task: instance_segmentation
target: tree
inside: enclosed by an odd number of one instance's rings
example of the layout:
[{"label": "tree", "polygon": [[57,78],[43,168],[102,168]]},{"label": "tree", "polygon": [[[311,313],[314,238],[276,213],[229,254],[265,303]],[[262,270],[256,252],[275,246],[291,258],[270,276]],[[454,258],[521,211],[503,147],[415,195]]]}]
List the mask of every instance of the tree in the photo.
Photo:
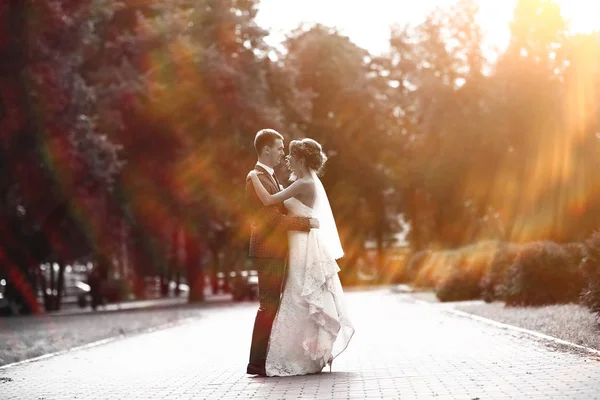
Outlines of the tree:
[{"label": "tree", "polygon": [[[267,126],[284,132],[296,129],[280,105],[288,103],[290,111],[298,97],[293,86],[283,91],[281,85],[294,81],[293,72],[268,58],[270,49],[263,40],[266,32],[255,24],[257,1],[181,1],[170,2],[152,1],[124,9],[117,13],[135,27],[131,29],[138,51],[133,67],[142,78],[142,90],[128,94],[127,109],[122,130],[117,136],[127,162],[119,181],[120,190],[127,193],[134,222],[148,239],[160,244],[161,264],[174,251],[167,238],[174,235],[165,232],[185,232],[186,243],[197,241],[194,259],[199,261],[207,259],[197,252],[205,251],[218,235],[218,226],[227,226],[230,232],[226,246],[213,246],[217,253],[240,254],[246,246],[246,223],[243,208],[243,184],[247,171],[254,162],[253,138],[256,131]],[[188,270],[188,282],[200,282],[201,269],[197,266]],[[201,299],[201,293],[190,293],[190,298]],[[225,270],[236,265],[223,265]],[[162,229],[166,225],[173,228]]]},{"label": "tree", "polygon": [[393,110],[388,97],[388,88],[384,79],[373,70],[372,58],[368,53],[334,30],[320,25],[308,29],[299,29],[290,36],[286,43],[287,53],[283,62],[288,65],[296,65],[298,69],[298,86],[301,91],[312,94],[311,116],[301,124],[305,135],[319,141],[329,156],[323,181],[327,188],[346,252],[344,263],[348,266],[344,270],[346,282],[355,272],[354,268],[358,258],[362,256],[366,239],[375,239],[378,246],[379,266],[385,239],[390,230],[390,220],[386,212],[385,192],[391,185],[393,177],[388,166],[398,148],[393,131]]},{"label": "tree", "polygon": [[[562,100],[563,92],[562,76],[567,63],[563,49],[567,27],[557,4],[551,1],[539,0],[522,0],[517,2],[511,27],[511,38],[508,48],[498,61],[493,79],[497,89],[496,94],[500,100],[497,110],[499,115],[497,135],[505,140],[507,149],[498,166],[496,183],[493,189],[492,202],[502,211],[507,239],[516,240],[552,239],[560,240],[564,225],[560,215],[562,206],[556,204],[552,198],[557,199],[551,192],[559,175],[552,165],[558,166],[562,161],[556,158],[560,139],[565,133],[563,129]],[[544,226],[530,222],[537,212],[543,209],[552,209],[549,224]],[[513,184],[511,188],[505,183],[508,178]]]},{"label": "tree", "polygon": [[[94,106],[94,93],[79,73],[85,51],[85,37],[93,35],[88,22],[105,2],[98,1],[91,8],[81,2],[64,5],[57,1],[25,2],[10,1],[3,8],[2,20],[8,22],[3,51],[13,60],[3,70],[3,96],[10,112],[5,122],[10,129],[5,130],[8,139],[3,150],[6,169],[11,171],[10,180],[4,182],[13,199],[7,203],[9,213],[16,211],[19,224],[27,233],[15,240],[22,246],[28,242],[37,247],[26,257],[34,264],[58,261],[61,266],[57,279],[50,281],[50,290],[43,293],[56,293],[56,298],[47,298],[46,304],[51,310],[59,307],[63,286],[63,273],[65,264],[83,256],[90,248],[87,231],[81,228],[77,218],[93,216],[93,205],[110,189],[115,174],[120,166],[117,154],[118,149],[97,131]],[[90,218],[93,223],[102,218]],[[62,229],[69,225],[72,229]]]},{"label": "tree", "polygon": [[[391,39],[392,53],[384,69],[388,71],[389,81],[395,88],[390,97],[397,104],[395,112],[399,134],[405,137],[404,159],[395,166],[404,177],[401,187],[404,200],[403,207],[412,223],[411,235],[414,248],[419,249],[433,243],[454,246],[470,241],[478,232],[465,226],[474,227],[476,220],[486,215],[489,191],[481,182],[494,165],[489,152],[495,145],[493,137],[489,131],[493,96],[489,80],[482,72],[487,67],[482,54],[482,33],[477,21],[478,7],[474,1],[465,0],[448,9],[436,9],[418,26],[396,27],[392,30]],[[473,164],[479,165],[475,170]]]}]

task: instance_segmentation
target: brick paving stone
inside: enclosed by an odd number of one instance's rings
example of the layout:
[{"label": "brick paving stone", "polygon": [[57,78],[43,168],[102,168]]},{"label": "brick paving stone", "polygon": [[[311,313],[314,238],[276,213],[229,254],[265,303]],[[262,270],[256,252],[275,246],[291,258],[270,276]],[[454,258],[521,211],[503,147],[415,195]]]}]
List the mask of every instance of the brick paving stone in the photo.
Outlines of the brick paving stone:
[{"label": "brick paving stone", "polygon": [[199,318],[186,324],[155,332],[131,336],[100,346],[75,351],[38,361],[0,369],[0,399],[52,400],[57,399],[127,399],[365,399],[530,399],[600,399],[600,361],[597,355],[554,349],[542,340],[514,331],[504,329],[447,313],[441,307],[404,301],[402,297],[387,290],[346,293],[356,333],[346,352],[333,362],[333,372],[299,377],[271,378],[254,377],[245,374],[256,303],[234,304],[229,308],[204,309]]}]

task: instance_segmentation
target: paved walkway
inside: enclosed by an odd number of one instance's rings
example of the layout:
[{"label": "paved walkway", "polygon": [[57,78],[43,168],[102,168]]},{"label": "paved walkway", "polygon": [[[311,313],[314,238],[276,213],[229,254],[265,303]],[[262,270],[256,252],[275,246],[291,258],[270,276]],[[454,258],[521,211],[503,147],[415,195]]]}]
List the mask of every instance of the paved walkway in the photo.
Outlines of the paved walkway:
[{"label": "paved walkway", "polygon": [[357,332],[347,351],[334,361],[333,372],[303,377],[267,378],[248,376],[245,372],[256,303],[244,303],[206,310],[202,318],[165,330],[128,337],[114,342],[0,370],[0,399],[231,399],[235,398],[290,399],[362,399],[366,398],[411,399],[600,399],[600,361],[597,356],[554,349],[547,343],[529,336],[444,312],[442,307],[407,302],[405,297],[383,290],[350,293],[347,297]]}]

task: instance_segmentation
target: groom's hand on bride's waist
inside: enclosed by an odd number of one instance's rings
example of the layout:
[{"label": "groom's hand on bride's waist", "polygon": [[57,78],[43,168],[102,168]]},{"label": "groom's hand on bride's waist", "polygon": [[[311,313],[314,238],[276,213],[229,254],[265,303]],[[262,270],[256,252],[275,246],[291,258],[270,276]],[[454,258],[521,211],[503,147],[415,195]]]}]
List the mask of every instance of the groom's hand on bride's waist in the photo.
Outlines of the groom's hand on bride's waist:
[{"label": "groom's hand on bride's waist", "polygon": [[309,218],[309,222],[310,228],[314,229],[318,229],[320,226],[318,219],[314,218]]}]

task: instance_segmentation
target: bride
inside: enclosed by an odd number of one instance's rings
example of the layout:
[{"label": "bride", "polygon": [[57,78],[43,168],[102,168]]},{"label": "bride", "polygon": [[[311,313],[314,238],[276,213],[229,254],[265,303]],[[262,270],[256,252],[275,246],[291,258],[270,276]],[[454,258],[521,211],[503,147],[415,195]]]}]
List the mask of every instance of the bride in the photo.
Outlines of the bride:
[{"label": "bride", "polygon": [[294,181],[289,187],[271,196],[260,182],[256,171],[251,171],[249,175],[259,198],[263,204],[270,205],[283,202],[289,213],[298,216],[318,218],[321,227],[308,232],[288,231],[289,252],[287,277],[279,309],[272,329],[266,361],[266,376],[289,376],[319,373],[327,363],[331,367],[334,358],[344,351],[354,333],[354,329],[347,315],[342,287],[337,274],[339,270],[336,260],[344,255],[328,198],[318,175],[327,159],[319,143],[309,138],[291,141],[286,162]]}]

